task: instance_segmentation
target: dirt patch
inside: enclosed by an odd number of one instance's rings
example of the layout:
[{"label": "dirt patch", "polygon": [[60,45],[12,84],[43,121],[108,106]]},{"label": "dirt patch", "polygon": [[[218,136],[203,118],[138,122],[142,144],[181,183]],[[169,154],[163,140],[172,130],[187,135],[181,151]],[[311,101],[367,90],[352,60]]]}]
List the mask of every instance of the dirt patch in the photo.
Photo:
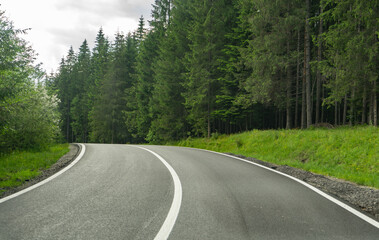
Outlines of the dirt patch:
[{"label": "dirt patch", "polygon": [[10,189],[0,194],[0,198],[3,198],[17,192],[29,187],[53,175],[62,169],[70,164],[79,154],[81,150],[81,146],[78,144],[70,144],[69,147],[70,151],[59,159],[58,161],[49,168],[42,171],[42,173],[38,176],[32,179],[26,181],[23,185],[13,188]]},{"label": "dirt patch", "polygon": [[368,187],[358,185],[354,183],[330,177],[312,173],[307,171],[287,166],[278,165],[266,162],[254,158],[228,153],[227,154],[251,161],[259,164],[276,170],[297,178],[314,186],[328,194],[334,196],[351,206],[361,210],[367,213],[379,221],[379,189]]}]

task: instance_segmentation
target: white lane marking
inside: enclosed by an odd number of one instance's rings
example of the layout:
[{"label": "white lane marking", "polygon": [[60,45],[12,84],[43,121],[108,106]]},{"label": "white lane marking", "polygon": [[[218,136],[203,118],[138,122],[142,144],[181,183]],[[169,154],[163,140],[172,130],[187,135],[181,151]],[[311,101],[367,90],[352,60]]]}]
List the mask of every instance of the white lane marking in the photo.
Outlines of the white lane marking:
[{"label": "white lane marking", "polygon": [[0,203],[2,203],[21,195],[32,190],[41,186],[54,179],[68,170],[76,164],[83,156],[85,152],[85,146],[84,144],[80,144],[82,148],[81,152],[80,153],[73,162],[72,162],[66,167],[61,170],[48,178],[29,187],[13,194],[4,198],[0,199]]},{"label": "white lane marking", "polygon": [[174,195],[170,210],[165,220],[158,233],[154,239],[157,240],[166,240],[169,236],[174,226],[180,210],[182,199],[182,188],[180,180],[176,172],[175,171],[161,156],[154,152],[150,150],[143,147],[137,147],[136,145],[136,147],[147,151],[151,153],[161,161],[167,168],[172,176],[174,183]]},{"label": "white lane marking", "polygon": [[379,228],[379,222],[369,217],[353,208],[333,197],[327,194],[313,186],[303,181],[292,176],[286,174],[265,166],[234,156],[226,154],[208,150],[203,149],[191,148],[189,149],[194,149],[208,152],[213,153],[236,159],[241,161],[246,162],[271,171],[289,178],[307,187],[325,198],[331,201],[350,212],[363,220],[367,222],[375,227]]}]

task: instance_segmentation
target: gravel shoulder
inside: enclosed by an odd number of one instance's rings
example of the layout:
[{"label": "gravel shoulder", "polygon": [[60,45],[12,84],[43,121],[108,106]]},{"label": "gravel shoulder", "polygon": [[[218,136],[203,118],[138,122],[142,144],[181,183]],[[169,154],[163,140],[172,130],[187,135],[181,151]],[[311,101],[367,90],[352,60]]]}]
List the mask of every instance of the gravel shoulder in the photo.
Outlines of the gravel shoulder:
[{"label": "gravel shoulder", "polygon": [[7,191],[0,194],[0,198],[3,198],[29,187],[53,175],[58,172],[62,169],[70,164],[79,154],[81,150],[81,146],[78,144],[70,144],[69,147],[70,151],[59,159],[58,161],[49,168],[42,171],[42,173],[38,176],[25,182],[25,183],[17,187],[11,189]]},{"label": "gravel shoulder", "polygon": [[278,165],[266,162],[254,158],[228,153],[227,154],[241,158],[276,170],[299,179],[341,200],[349,205],[366,213],[377,220],[379,220],[379,189],[363,186],[361,186],[351,182],[326,176],[313,173],[285,165]]}]

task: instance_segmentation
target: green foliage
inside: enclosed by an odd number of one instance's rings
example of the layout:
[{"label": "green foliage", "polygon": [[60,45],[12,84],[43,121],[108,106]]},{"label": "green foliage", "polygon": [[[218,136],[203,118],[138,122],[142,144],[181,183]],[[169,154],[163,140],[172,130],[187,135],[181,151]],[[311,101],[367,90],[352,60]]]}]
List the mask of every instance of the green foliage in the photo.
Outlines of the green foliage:
[{"label": "green foliage", "polygon": [[161,40],[157,58],[153,67],[155,80],[150,107],[150,112],[153,117],[146,140],[150,142],[158,143],[168,141],[174,139],[180,139],[186,136],[186,130],[187,125],[186,120],[187,114],[184,108],[184,99],[182,95],[184,91],[183,84],[185,80],[183,72],[185,72],[184,59],[185,53],[189,52],[189,41],[186,36],[190,22],[187,16],[188,12],[185,11],[186,3],[177,2],[176,7],[172,11],[172,18],[166,32],[166,37]]},{"label": "green foliage", "polygon": [[12,98],[7,98],[0,103],[0,108],[2,109],[3,119],[3,126],[0,135],[0,149],[7,151],[7,150],[20,149],[33,149],[31,148],[43,149],[55,141],[59,131],[58,125],[59,123],[59,115],[56,109],[58,101],[55,96],[49,96],[43,87],[31,88],[26,89]]},{"label": "green foliage", "polygon": [[9,154],[0,155],[0,194],[8,189],[21,185],[27,180],[29,180],[41,174],[41,170],[47,169],[57,161],[61,157],[69,151],[68,144],[61,144],[52,146],[42,151],[15,151]]},{"label": "green foliage", "polygon": [[62,130],[63,135],[67,142],[71,140],[73,142],[72,135],[72,125],[71,127],[72,119],[71,113],[72,103],[73,100],[76,96],[80,85],[78,85],[76,80],[78,72],[75,66],[77,63],[77,57],[72,47],[69,48],[68,54],[66,58],[61,60],[60,70],[60,74],[56,78],[53,84],[52,88],[56,89],[58,98],[60,99],[59,105],[58,107],[61,114],[61,120],[60,126]]},{"label": "green foliage", "polygon": [[243,84],[244,88],[250,95],[254,101],[265,103],[271,103],[280,108],[284,108],[286,100],[286,81],[292,81],[292,77],[287,75],[287,70],[292,74],[296,61],[297,54],[296,52],[297,32],[304,24],[303,1],[292,0],[284,1],[253,1],[252,7],[255,11],[250,14],[250,23],[249,30],[251,31],[252,39],[248,41],[246,48],[241,50],[242,54],[242,58],[246,67],[253,71]]},{"label": "green foliage", "polygon": [[36,67],[32,65],[35,54],[26,41],[18,36],[22,34],[26,34],[27,30],[14,29],[12,22],[4,16],[4,12],[0,11],[0,101],[7,97],[11,97],[23,90],[23,86],[30,76],[31,76],[37,71]]},{"label": "green foliage", "polygon": [[355,91],[359,94],[363,94],[363,88],[371,88],[373,82],[378,81],[379,72],[378,67],[379,42],[376,34],[379,15],[379,6],[377,1],[353,1],[325,1],[327,11],[323,14],[327,20],[331,25],[328,30],[324,35],[325,41],[327,46],[326,57],[321,66],[322,71],[329,80],[326,85],[332,90],[326,102],[330,104],[343,99],[345,95]]},{"label": "green foliage", "polygon": [[118,33],[114,44],[110,54],[110,66],[100,87],[100,94],[96,100],[92,113],[92,127],[91,140],[95,142],[99,142],[122,143],[127,141],[129,133],[124,122],[124,117],[122,113],[126,110],[127,99],[124,97],[126,89],[131,87],[132,83],[132,79],[135,55],[135,41],[130,34],[125,38],[123,34]]},{"label": "green foliage", "polygon": [[73,135],[76,135],[76,142],[87,142],[88,137],[89,133],[89,120],[88,118],[89,114],[90,98],[86,89],[89,89],[90,85],[89,79],[91,72],[90,73],[91,61],[91,54],[86,39],[82,44],[79,50],[76,63],[74,69],[76,73],[75,85],[76,91],[76,96],[72,99],[70,111],[71,116],[71,124]]},{"label": "green foliage", "polygon": [[170,144],[176,145],[199,148],[212,150],[220,152],[227,152],[256,158],[265,161],[281,165],[286,165],[302,169],[316,173],[335,177],[355,182],[360,184],[379,188],[379,148],[379,130],[375,127],[341,127],[334,129],[327,129],[317,128],[306,130],[274,130],[260,131],[256,130],[240,134],[219,136],[218,138],[206,139],[189,139]]},{"label": "green foliage", "polygon": [[[126,123],[135,141],[139,142],[143,142],[147,140],[153,141],[155,133],[154,134],[150,128],[152,125],[152,121],[155,117],[152,109],[154,104],[155,104],[152,96],[155,84],[157,80],[154,72],[158,59],[160,44],[164,40],[167,29],[170,23],[172,2],[171,0],[156,0],[153,6],[152,15],[153,19],[149,21],[151,29],[144,37],[143,41],[138,44],[138,54],[136,58],[135,75],[134,74],[135,80],[132,87],[127,90],[128,98],[133,100],[127,103],[127,110],[125,111]],[[136,35],[140,35],[143,29],[143,25],[140,20],[139,29]]]},{"label": "green foliage", "polygon": [[183,95],[185,99],[185,103],[188,113],[188,117],[193,129],[193,134],[200,136],[211,136],[211,125],[213,122],[212,115],[215,110],[214,104],[220,88],[218,80],[221,75],[219,70],[220,60],[225,57],[222,50],[227,41],[226,34],[232,31],[230,22],[233,17],[229,12],[233,7],[231,1],[194,1],[189,12],[192,18],[188,34],[190,50],[187,54],[186,69],[186,80],[184,83],[185,91]]},{"label": "green foliage", "polygon": [[34,61],[35,53],[19,35],[27,32],[24,30],[14,29],[13,24],[0,12],[0,97],[0,153],[7,152],[18,149],[41,149],[45,148],[55,141],[58,134],[59,115],[57,109],[58,99],[53,95],[49,95],[45,87],[41,83],[36,86],[35,81],[40,81],[43,74],[39,68],[39,65],[34,65]]},{"label": "green foliage", "polygon": [[[154,0],[149,27],[145,27],[144,17],[140,17],[138,29],[127,37],[117,33],[115,42],[111,43],[100,28],[91,53],[85,41],[77,54],[72,48],[62,62],[59,72],[48,81],[49,89],[58,94],[60,101],[61,129],[66,141],[119,142],[140,143],[145,142],[158,143],[196,136],[211,137],[213,133],[228,134],[254,129],[291,128],[299,126],[303,128],[325,123],[337,125],[349,123],[353,125],[364,124],[377,125],[378,113],[378,29],[378,1],[351,0],[345,1],[330,0],[316,1],[285,0],[281,1],[257,0],[187,0]],[[8,79],[16,78],[14,72],[9,71],[1,73]],[[241,147],[243,143],[233,142]]]}]

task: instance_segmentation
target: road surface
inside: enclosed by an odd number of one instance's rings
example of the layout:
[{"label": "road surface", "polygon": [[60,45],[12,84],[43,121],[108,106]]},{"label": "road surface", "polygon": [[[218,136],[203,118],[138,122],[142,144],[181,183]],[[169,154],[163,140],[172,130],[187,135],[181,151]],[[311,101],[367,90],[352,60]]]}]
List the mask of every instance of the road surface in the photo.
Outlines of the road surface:
[{"label": "road surface", "polygon": [[379,239],[379,228],[370,223],[360,218],[305,186],[287,177],[249,163],[206,151],[178,147],[111,145],[86,144],[84,156],[71,168],[59,176],[37,188],[16,197],[0,203],[0,239],[156,239],[169,237],[169,239],[353,239]]}]

